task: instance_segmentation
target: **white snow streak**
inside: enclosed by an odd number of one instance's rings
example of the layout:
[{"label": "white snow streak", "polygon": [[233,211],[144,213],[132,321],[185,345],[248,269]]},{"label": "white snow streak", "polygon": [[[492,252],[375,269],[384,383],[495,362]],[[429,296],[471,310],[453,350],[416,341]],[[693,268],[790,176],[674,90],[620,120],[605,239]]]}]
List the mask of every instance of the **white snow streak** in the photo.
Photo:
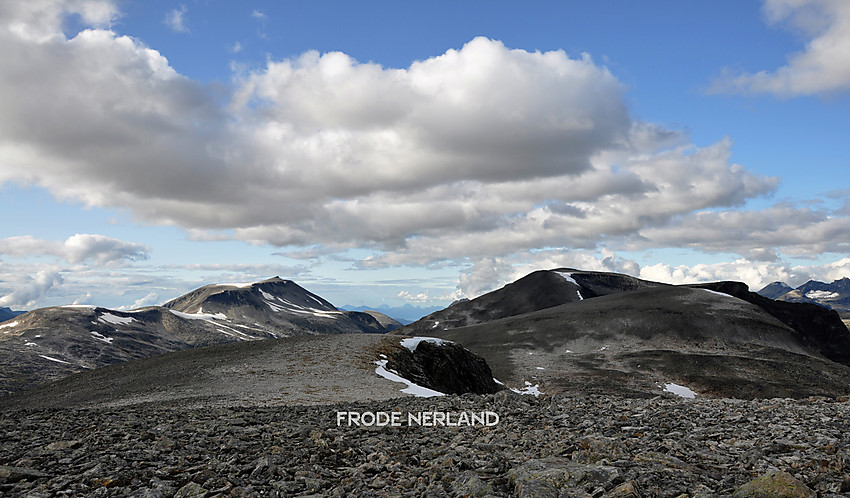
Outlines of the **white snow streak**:
[{"label": "white snow streak", "polygon": [[688,388],[684,386],[678,385],[674,383],[665,383],[664,387],[664,391],[672,393],[676,395],[684,398],[688,398],[692,399],[696,397],[697,393]]},{"label": "white snow streak", "polygon": [[[555,272],[569,282],[581,288],[581,287],[576,280],[572,277],[572,273],[564,272]],[[580,292],[580,290],[576,290],[579,300],[583,300],[584,299]]]},{"label": "white snow streak", "polygon": [[728,298],[737,299],[737,298],[731,295],[725,293],[703,288],[704,289],[700,289],[703,290],[709,293],[721,296]]},{"label": "white snow streak", "polygon": [[91,331],[90,333],[94,339],[107,343],[107,344],[111,344],[114,339],[115,338],[106,337],[99,333],[95,331]]},{"label": "white snow streak", "polygon": [[387,370],[386,367],[388,360],[384,359],[376,361],[374,362],[378,366],[374,372],[378,375],[392,381],[407,384],[407,388],[401,389],[401,392],[413,395],[417,397],[428,397],[443,396],[446,394],[417,385],[398,375]]},{"label": "white snow streak", "polygon": [[[0,325],[0,329],[7,328],[11,328],[16,326],[20,324],[19,323],[18,321],[16,321],[2,325]],[[9,332],[5,332],[3,333],[7,333]]]},{"label": "white snow streak", "polygon": [[43,355],[37,355],[45,359],[60,363],[67,364],[69,364],[70,366],[71,363],[58,359],[49,356]]},{"label": "white snow streak", "polygon": [[168,310],[173,314],[184,319],[197,320],[211,321],[215,319],[224,320],[228,318],[222,313],[211,314],[205,313],[199,313],[193,314],[181,312],[174,310]]},{"label": "white snow streak", "polygon": [[418,346],[420,342],[429,342],[438,345],[446,344],[452,342],[446,340],[430,337],[414,337],[412,338],[403,339],[400,344],[412,352],[415,351]]},{"label": "white snow streak", "polygon": [[116,325],[125,325],[130,323],[135,320],[131,317],[122,317],[108,313],[104,313],[97,319],[102,322]]}]

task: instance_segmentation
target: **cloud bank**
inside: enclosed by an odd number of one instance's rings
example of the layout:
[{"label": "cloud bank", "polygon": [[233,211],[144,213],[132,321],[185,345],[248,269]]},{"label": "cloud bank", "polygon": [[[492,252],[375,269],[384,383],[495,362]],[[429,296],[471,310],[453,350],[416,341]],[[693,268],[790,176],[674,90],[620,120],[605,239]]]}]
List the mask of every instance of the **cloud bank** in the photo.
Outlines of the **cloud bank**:
[{"label": "cloud bank", "polygon": [[[376,254],[361,263],[362,268],[505,257],[535,248],[623,248],[690,247],[766,258],[786,250],[803,254],[846,249],[834,235],[847,229],[847,215],[778,207],[764,211],[740,210],[749,200],[773,192],[779,179],[757,175],[731,161],[732,142],[726,138],[706,146],[691,145],[683,133],[640,121],[629,114],[622,82],[587,55],[572,58],[563,51],[535,52],[510,48],[495,39],[476,38],[461,47],[398,69],[356,61],[346,54],[309,52],[293,59],[270,60],[259,70],[235,74],[230,98],[224,106],[211,89],[176,72],[159,52],[108,28],[118,12],[108,1],[5,2],[0,16],[0,180],[45,186],[58,198],[99,206],[127,209],[144,222],[180,226],[199,239],[233,238],[254,243],[322,249],[369,248]],[[73,11],[90,27],[73,35],[62,32],[63,18]],[[116,254],[101,246],[106,261],[143,255],[145,248],[121,247]],[[89,252],[63,246],[47,251],[77,262]],[[478,290],[487,266],[472,272],[464,285]],[[6,241],[8,249],[31,240]],[[837,3],[822,2],[823,6],[840,10]]]},{"label": "cloud bank", "polygon": [[50,241],[29,236],[17,236],[0,239],[0,254],[16,257],[43,256],[53,256],[63,259],[69,263],[74,264],[90,262],[100,265],[118,264],[127,261],[135,261],[148,259],[150,248],[142,244],[127,242],[97,234],[76,234],[63,241]]},{"label": "cloud bank", "polygon": [[9,294],[0,297],[0,306],[9,307],[18,307],[25,308],[36,302],[54,288],[62,285],[64,281],[62,276],[59,272],[51,271],[39,271],[34,277],[30,277],[16,285],[15,290]]}]

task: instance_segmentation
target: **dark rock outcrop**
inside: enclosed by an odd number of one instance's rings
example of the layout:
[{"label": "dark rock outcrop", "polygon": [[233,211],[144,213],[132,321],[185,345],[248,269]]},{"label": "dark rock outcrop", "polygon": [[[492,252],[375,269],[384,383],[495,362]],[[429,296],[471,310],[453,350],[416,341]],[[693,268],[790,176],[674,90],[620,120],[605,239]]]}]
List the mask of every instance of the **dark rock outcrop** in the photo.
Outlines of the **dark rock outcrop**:
[{"label": "dark rock outcrop", "polygon": [[412,351],[403,347],[390,354],[387,364],[387,368],[396,372],[402,377],[411,381],[418,385],[447,394],[462,394],[466,393],[483,394],[494,393],[503,388],[493,381],[493,375],[486,361],[458,344],[449,342],[438,343],[423,341],[417,344]]}]

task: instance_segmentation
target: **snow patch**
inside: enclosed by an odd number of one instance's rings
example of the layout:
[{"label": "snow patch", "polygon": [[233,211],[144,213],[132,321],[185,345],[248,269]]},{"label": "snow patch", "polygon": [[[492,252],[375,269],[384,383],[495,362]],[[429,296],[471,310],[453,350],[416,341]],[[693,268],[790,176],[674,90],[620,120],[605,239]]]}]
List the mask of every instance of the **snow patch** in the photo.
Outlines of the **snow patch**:
[{"label": "snow patch", "polygon": [[273,303],[268,300],[264,300],[264,301],[270,308],[273,312],[278,312],[283,311],[287,308],[282,307],[284,306],[278,305]]},{"label": "snow patch", "polygon": [[805,297],[815,300],[821,299],[825,300],[836,299],[841,298],[839,293],[820,290],[814,290],[805,294]]},{"label": "snow patch", "polygon": [[45,359],[56,362],[70,365],[71,363],[59,359],[44,355],[37,355]]},{"label": "snow patch", "polygon": [[277,298],[271,294],[266,292],[261,289],[258,289],[264,299],[269,300],[276,300]]},{"label": "snow patch", "polygon": [[90,333],[94,339],[107,343],[107,344],[111,344],[114,339],[110,337],[106,337],[99,333],[95,331],[91,331]]},{"label": "snow patch", "polygon": [[103,323],[107,323],[115,325],[125,325],[130,323],[135,320],[131,317],[122,317],[109,313],[104,313],[97,319]]},{"label": "snow patch", "polygon": [[0,325],[0,329],[7,328],[12,328],[20,324],[18,321],[15,321],[13,322],[2,325]]},{"label": "snow patch", "polygon": [[673,383],[665,383],[663,390],[684,398],[688,398],[692,399],[696,397],[697,393],[686,387]]},{"label": "snow patch", "polygon": [[243,283],[224,283],[214,284],[215,286],[224,287],[232,287],[243,288],[250,287],[255,284],[253,283],[255,282],[247,282]]},{"label": "snow patch", "polygon": [[413,383],[406,379],[398,375],[387,370],[386,367],[388,360],[382,359],[374,362],[377,366],[375,373],[384,378],[392,381],[407,384],[407,388],[401,389],[401,392],[413,395],[417,397],[426,397],[445,396],[445,394]]},{"label": "snow patch", "polygon": [[702,290],[706,291],[706,292],[724,297],[729,298],[738,299],[733,296],[725,293],[703,288]]},{"label": "snow patch", "polygon": [[524,395],[532,395],[537,397],[543,393],[539,389],[539,384],[532,385],[530,381],[525,381],[525,386],[520,389],[511,388],[511,391]]},{"label": "snow patch", "polygon": [[25,343],[25,346],[36,346],[37,344],[33,342],[29,342]]},{"label": "snow patch", "polygon": [[228,318],[222,313],[211,314],[207,313],[199,313],[193,314],[181,312],[174,310],[168,310],[173,314],[184,319],[197,320],[211,321],[215,319],[225,320]]},{"label": "snow patch", "polygon": [[[580,284],[572,277],[572,273],[566,272],[555,272],[569,282],[581,288]],[[578,296],[579,300],[583,300],[580,289],[576,291]]]},{"label": "snow patch", "polygon": [[413,353],[421,342],[429,342],[438,345],[446,344],[452,342],[441,339],[430,337],[415,337],[411,338],[404,339],[399,343]]}]

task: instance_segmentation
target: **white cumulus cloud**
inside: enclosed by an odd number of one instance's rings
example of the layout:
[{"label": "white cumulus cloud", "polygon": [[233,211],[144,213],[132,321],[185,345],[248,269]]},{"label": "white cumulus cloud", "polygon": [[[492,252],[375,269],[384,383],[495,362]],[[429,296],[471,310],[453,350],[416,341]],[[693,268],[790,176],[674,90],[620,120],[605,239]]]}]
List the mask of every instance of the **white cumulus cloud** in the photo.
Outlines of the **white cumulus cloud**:
[{"label": "white cumulus cloud", "polygon": [[[536,248],[690,245],[702,240],[700,231],[677,237],[664,229],[698,217],[702,225],[720,226],[770,214],[739,211],[748,200],[771,192],[779,180],[754,174],[731,160],[732,142],[726,139],[698,148],[682,133],[630,117],[622,82],[588,55],[573,57],[560,50],[542,52],[511,48],[498,41],[482,37],[400,69],[360,62],[341,52],[311,52],[289,59],[268,61],[264,68],[235,75],[230,102],[224,107],[211,89],[176,72],[161,53],[108,28],[118,12],[109,1],[4,2],[0,13],[0,155],[0,180],[43,186],[59,198],[128,210],[145,222],[180,226],[198,239],[234,238],[258,244],[338,249],[367,248],[376,252],[362,267],[506,257]],[[836,245],[830,239],[848,218],[835,214],[821,225],[799,210],[789,218],[808,230],[805,242],[789,234],[731,246],[764,257],[785,247],[815,251]],[[91,27],[71,36],[61,32],[62,19],[73,10]],[[88,256],[90,240],[52,250],[72,262]],[[130,259],[101,247],[105,260]]]},{"label": "white cumulus cloud", "polygon": [[755,73],[732,74],[728,73],[714,83],[712,90],[754,93],[770,93],[784,97],[819,94],[832,94],[850,90],[850,3],[845,0],[765,0],[764,11],[768,23],[783,25],[801,32],[806,39],[805,48],[801,51],[789,55],[787,64],[772,71],[763,70]]},{"label": "white cumulus cloud", "polygon": [[63,277],[59,272],[53,271],[40,271],[33,277],[28,277],[25,281],[18,284],[12,292],[0,297],[0,306],[9,307],[24,308],[34,303],[45,295],[50,290],[63,284]]},{"label": "white cumulus cloud", "polygon": [[181,4],[179,7],[168,12],[165,17],[164,22],[171,30],[177,33],[188,33],[189,29],[185,24],[185,16],[189,10],[185,5]]},{"label": "white cumulus cloud", "polygon": [[100,265],[119,263],[126,260],[132,261],[147,259],[150,248],[142,244],[127,242],[97,234],[76,234],[63,241],[53,241],[41,239],[30,236],[17,236],[0,239],[0,253],[15,257],[38,256],[53,256],[61,258],[69,263],[74,264],[90,261]]}]

